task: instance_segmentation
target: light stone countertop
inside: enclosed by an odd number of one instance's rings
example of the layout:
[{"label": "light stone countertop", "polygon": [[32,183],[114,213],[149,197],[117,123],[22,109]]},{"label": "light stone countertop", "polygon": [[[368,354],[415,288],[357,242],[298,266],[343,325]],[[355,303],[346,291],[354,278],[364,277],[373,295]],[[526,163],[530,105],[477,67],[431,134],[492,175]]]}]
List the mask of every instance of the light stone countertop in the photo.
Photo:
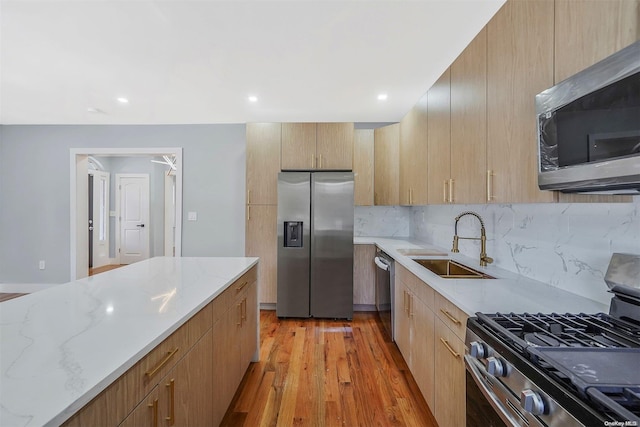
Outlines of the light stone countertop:
[{"label": "light stone countertop", "polygon": [[183,258],[157,257],[87,278],[68,283],[1,303],[0,308],[0,427],[59,425],[91,400],[258,262],[258,258],[233,257],[205,258]]},{"label": "light stone countertop", "polygon": [[[589,313],[608,312],[608,306],[601,303],[566,291],[491,265],[484,267],[479,267],[479,258],[472,258],[456,253],[451,253],[449,249],[445,249],[407,238],[369,237],[354,237],[354,244],[374,244],[419,278],[470,316],[474,316],[476,312],[489,313],[503,312],[528,313],[549,313],[553,312],[564,313],[584,312]],[[425,259],[446,258],[453,259],[474,269],[495,277],[495,279],[448,279],[442,278],[416,263],[411,258],[400,253],[399,249],[419,249],[444,254],[440,255],[418,256]]]}]

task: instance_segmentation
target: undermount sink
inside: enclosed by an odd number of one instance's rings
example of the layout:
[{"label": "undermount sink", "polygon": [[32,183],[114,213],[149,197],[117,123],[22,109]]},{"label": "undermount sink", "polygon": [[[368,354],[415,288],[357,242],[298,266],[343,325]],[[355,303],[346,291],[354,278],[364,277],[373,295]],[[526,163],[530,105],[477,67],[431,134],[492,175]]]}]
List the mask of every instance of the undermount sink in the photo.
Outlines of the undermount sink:
[{"label": "undermount sink", "polygon": [[447,254],[440,251],[434,249],[416,248],[412,248],[408,249],[400,249],[396,250],[402,255],[409,256],[446,256]]},{"label": "undermount sink", "polygon": [[449,279],[463,279],[467,278],[472,279],[494,279],[494,277],[473,269],[450,259],[413,259],[415,262],[441,277]]}]

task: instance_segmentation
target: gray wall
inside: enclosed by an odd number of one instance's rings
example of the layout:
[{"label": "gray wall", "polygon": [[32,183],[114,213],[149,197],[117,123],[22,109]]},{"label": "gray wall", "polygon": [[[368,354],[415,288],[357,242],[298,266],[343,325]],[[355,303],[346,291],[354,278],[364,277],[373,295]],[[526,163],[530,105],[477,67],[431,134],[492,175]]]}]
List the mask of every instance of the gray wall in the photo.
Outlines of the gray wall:
[{"label": "gray wall", "polygon": [[[0,248],[0,283],[64,283],[70,279],[69,205],[70,201],[70,149],[87,147],[110,148],[183,147],[183,231],[182,256],[242,256],[244,252],[245,126],[241,124],[226,125],[149,125],[133,126],[67,125],[0,125]],[[198,221],[186,221],[188,211],[197,211]],[[38,270],[38,260],[46,260],[46,270]]]}]

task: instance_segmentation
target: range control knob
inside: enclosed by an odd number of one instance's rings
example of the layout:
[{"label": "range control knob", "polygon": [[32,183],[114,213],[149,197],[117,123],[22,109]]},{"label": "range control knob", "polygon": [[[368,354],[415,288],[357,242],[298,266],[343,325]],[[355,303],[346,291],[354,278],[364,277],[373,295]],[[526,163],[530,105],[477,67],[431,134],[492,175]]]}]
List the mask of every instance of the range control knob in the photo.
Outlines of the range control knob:
[{"label": "range control knob", "polygon": [[486,359],[486,367],[489,374],[496,377],[507,376],[507,370],[505,364],[500,360],[495,357],[491,356]]},{"label": "range control knob", "polygon": [[470,343],[470,355],[475,358],[478,359],[483,359],[487,354],[486,348],[484,344],[476,341],[474,341]]},{"label": "range control knob", "polygon": [[526,389],[521,392],[520,403],[521,407],[526,411],[534,415],[540,415],[544,413],[545,409],[545,405],[543,400],[539,394],[529,389]]}]

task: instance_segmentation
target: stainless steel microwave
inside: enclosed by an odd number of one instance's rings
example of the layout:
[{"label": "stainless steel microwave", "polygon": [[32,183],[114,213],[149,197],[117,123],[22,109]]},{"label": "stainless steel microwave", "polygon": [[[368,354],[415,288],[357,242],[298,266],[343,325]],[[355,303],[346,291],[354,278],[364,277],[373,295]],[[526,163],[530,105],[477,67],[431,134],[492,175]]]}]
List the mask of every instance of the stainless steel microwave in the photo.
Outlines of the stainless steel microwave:
[{"label": "stainless steel microwave", "polygon": [[640,40],[607,58],[546,90],[536,96],[539,159],[538,184],[541,189],[569,192],[614,194],[640,194]]}]

